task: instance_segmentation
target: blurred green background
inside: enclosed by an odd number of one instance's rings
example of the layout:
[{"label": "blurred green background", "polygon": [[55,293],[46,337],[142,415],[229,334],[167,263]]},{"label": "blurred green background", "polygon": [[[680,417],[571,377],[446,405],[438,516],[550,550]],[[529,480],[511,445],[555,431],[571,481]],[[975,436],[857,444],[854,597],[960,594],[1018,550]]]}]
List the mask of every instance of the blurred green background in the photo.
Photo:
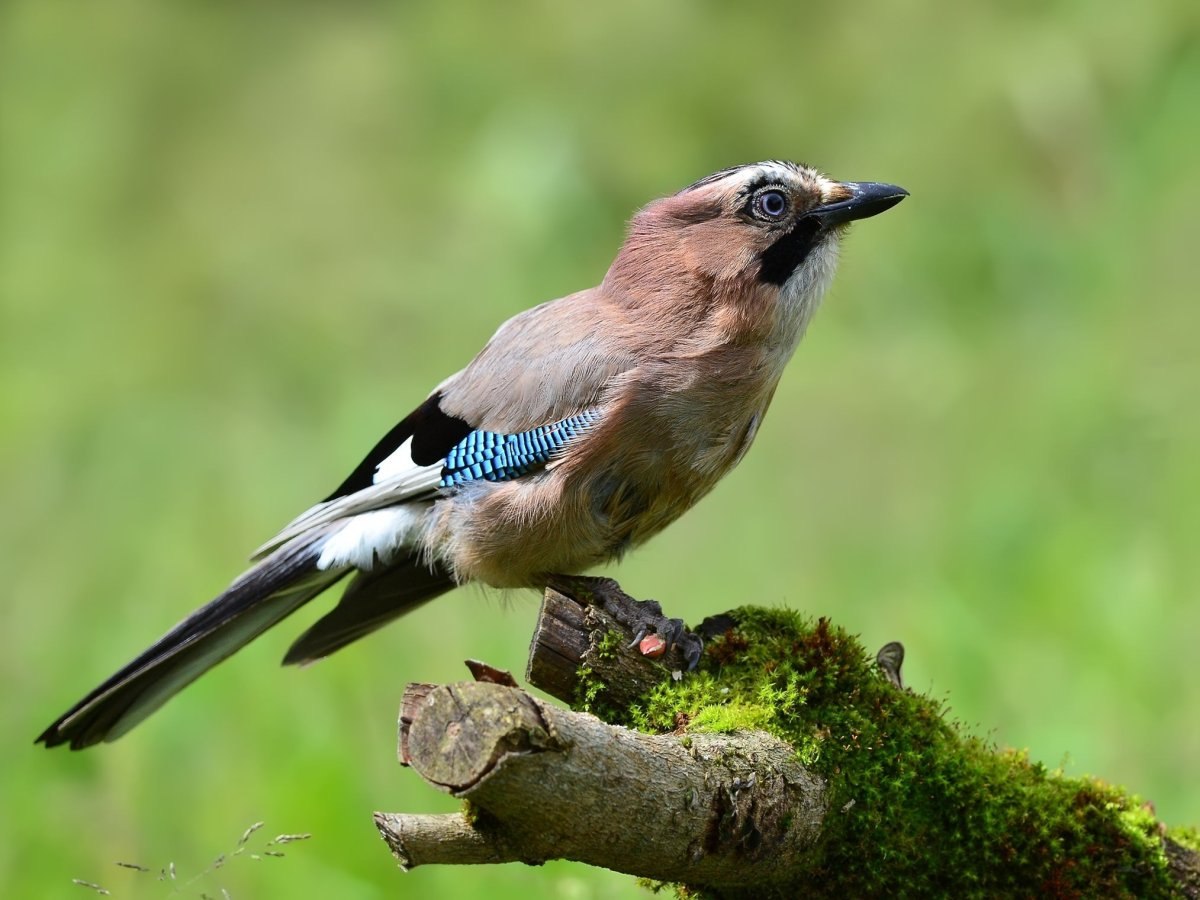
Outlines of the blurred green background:
[{"label": "blurred green background", "polygon": [[1121,782],[1151,800],[1170,824],[1200,823],[1200,680],[1195,675],[1200,616],[1200,307],[1200,6],[1195,3],[856,3],[172,4],[27,1],[0,6],[0,566],[7,594],[0,608],[0,896],[86,896],[70,879],[98,881],[119,897],[165,897],[170,887],[112,864],[176,865],[182,883],[231,846],[249,823],[315,836],[282,859],[239,860],[182,892],[243,897],[642,897],[630,878],[573,865],[399,872],[372,828],[370,811],[455,809],[394,762],[396,704],[405,681],[459,679],[468,655],[521,672],[537,601],[465,588],[346,652],[304,671],[278,667],[284,648],[325,603],[315,604],[204,679],[124,740],[85,754],[46,753],[30,741],[55,715],[237,573],[250,549],[338,482],[373,442],[518,310],[600,280],[634,208],[720,167],[767,157],[801,158],[845,179],[896,181],[913,197],[850,236],[837,282],[782,385],[753,453],[698,509],[614,570],[626,586],[692,620],[743,602],[786,604],[833,617],[874,647],[898,638],[909,648],[908,683],[948,699],[962,721],[1047,763]]}]

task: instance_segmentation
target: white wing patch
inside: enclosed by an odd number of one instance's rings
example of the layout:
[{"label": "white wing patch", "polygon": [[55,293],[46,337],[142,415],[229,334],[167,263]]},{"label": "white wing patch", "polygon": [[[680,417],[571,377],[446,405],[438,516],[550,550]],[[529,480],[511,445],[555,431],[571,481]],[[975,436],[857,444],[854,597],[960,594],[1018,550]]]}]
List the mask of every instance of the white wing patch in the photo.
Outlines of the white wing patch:
[{"label": "white wing patch", "polygon": [[411,435],[403,444],[378,464],[373,479],[374,484],[378,484],[392,477],[402,477],[407,473],[419,468],[412,460],[411,449],[413,440]]},{"label": "white wing patch", "polygon": [[[313,506],[290,523],[277,535],[255,552],[255,559],[314,529],[345,519],[352,521],[331,536],[322,553],[320,568],[327,568],[334,559],[365,558],[354,547],[379,544],[380,548],[392,552],[401,545],[388,536],[397,531],[408,534],[415,526],[408,520],[421,517],[428,508],[441,479],[442,462],[420,467],[411,460],[411,437],[377,466],[373,485],[357,492]],[[355,517],[362,517],[374,511],[390,514],[366,519],[362,525],[351,527]],[[368,566],[372,558],[367,552]]]},{"label": "white wing patch", "polygon": [[432,504],[424,501],[364,512],[350,518],[322,544],[317,567],[323,570],[352,566],[364,571],[369,570],[378,562],[388,563],[399,549],[413,546],[424,522],[425,516]]}]

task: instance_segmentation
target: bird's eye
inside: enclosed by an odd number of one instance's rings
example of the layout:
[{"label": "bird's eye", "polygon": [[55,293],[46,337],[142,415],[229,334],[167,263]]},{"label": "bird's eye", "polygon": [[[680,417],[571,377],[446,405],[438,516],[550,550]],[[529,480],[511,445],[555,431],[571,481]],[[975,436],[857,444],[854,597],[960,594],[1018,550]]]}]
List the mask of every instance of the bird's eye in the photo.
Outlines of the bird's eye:
[{"label": "bird's eye", "polygon": [[755,199],[755,211],[761,216],[768,219],[778,219],[783,216],[788,207],[788,201],[786,196],[781,190],[771,189],[761,192]]}]

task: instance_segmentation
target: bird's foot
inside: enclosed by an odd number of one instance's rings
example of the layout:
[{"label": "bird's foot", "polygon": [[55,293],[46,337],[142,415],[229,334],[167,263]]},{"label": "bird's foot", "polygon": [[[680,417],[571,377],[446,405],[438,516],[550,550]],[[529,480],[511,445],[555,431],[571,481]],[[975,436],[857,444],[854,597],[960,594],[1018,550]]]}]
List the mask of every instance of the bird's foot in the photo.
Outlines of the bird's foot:
[{"label": "bird's foot", "polygon": [[[600,608],[634,635],[630,647],[642,644],[651,635],[657,635],[665,644],[658,653],[678,646],[689,672],[697,667],[703,651],[703,642],[700,636],[688,630],[682,619],[665,616],[659,603],[654,600],[638,600],[625,593],[614,579],[602,577],[571,575],[553,575],[548,578],[548,586],[580,602]],[[643,644],[643,655],[658,655]]]}]

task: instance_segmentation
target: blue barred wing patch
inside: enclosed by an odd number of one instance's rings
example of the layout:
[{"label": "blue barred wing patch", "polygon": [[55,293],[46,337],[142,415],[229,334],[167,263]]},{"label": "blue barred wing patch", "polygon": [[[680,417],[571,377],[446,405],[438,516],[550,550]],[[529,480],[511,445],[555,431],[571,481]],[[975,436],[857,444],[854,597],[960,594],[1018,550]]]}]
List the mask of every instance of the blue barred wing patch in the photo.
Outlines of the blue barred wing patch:
[{"label": "blue barred wing patch", "polygon": [[594,410],[588,410],[574,416],[518,434],[507,434],[478,430],[470,433],[450,450],[443,464],[440,483],[441,488],[449,488],[479,480],[496,482],[515,479],[543,466],[564,448],[567,443],[578,436],[600,417]]}]

